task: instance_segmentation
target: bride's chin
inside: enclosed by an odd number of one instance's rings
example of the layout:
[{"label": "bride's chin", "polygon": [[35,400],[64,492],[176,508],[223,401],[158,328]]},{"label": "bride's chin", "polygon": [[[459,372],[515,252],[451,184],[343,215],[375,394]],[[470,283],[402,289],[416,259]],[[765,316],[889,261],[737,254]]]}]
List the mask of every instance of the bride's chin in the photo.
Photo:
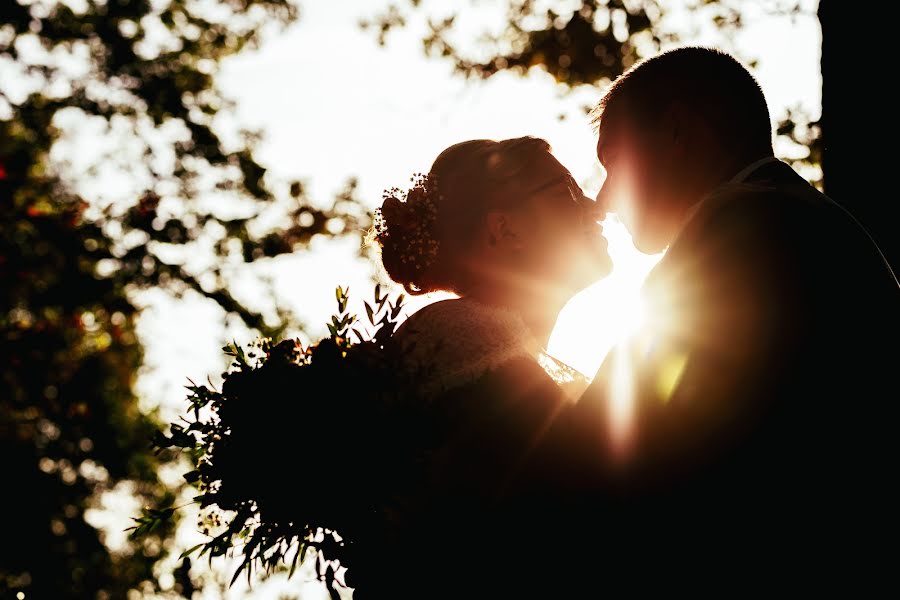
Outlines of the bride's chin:
[{"label": "bride's chin", "polygon": [[585,270],[589,272],[594,282],[604,278],[613,272],[613,261],[608,249],[608,243],[605,238],[601,237],[591,241],[583,256],[582,263],[586,266]]},{"label": "bride's chin", "polygon": [[611,274],[613,269],[613,263],[612,258],[604,247],[603,252],[598,252],[596,256],[592,258],[591,276],[588,278],[592,280],[588,285],[595,283],[600,280],[605,278]]}]

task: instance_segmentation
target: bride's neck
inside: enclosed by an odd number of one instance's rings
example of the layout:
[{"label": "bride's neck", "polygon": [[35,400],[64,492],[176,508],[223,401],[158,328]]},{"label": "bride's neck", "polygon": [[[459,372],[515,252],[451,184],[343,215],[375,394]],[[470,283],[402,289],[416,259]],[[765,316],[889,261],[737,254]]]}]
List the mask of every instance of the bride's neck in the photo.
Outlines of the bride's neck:
[{"label": "bride's neck", "polygon": [[537,342],[546,348],[551,334],[559,313],[565,303],[553,298],[548,298],[546,294],[529,293],[525,291],[487,286],[482,286],[469,290],[464,296],[483,303],[511,310],[519,315]]},{"label": "bride's neck", "polygon": [[546,305],[536,303],[531,305],[531,310],[527,307],[523,308],[518,311],[535,338],[539,342],[543,348],[547,348],[551,334],[556,322],[558,314],[562,307],[560,306],[552,310],[548,311]]}]

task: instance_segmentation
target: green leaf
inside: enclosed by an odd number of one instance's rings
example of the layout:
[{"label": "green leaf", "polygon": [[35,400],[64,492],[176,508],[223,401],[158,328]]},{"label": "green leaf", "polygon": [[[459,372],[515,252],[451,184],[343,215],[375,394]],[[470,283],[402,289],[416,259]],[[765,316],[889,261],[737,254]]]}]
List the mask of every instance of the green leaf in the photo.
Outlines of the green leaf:
[{"label": "green leaf", "polygon": [[301,542],[298,547],[292,562],[289,573],[289,578],[293,576],[295,569],[298,564],[303,562],[300,560],[305,553],[306,545]]},{"label": "green leaf", "polygon": [[338,311],[343,314],[346,311],[349,299],[349,287],[345,290],[338,286],[336,293],[338,304]]},{"label": "green leaf", "polygon": [[339,308],[339,312],[344,312],[346,308],[349,297],[349,285],[345,290],[340,286],[338,286],[335,291],[335,295],[338,303]]},{"label": "green leaf", "polygon": [[177,508],[171,507],[162,510],[156,509],[143,509],[144,516],[131,519],[138,524],[125,530],[133,532],[129,535],[129,539],[137,539],[142,536],[151,533],[155,530],[163,523],[169,520]]},{"label": "green leaf", "polygon": [[180,560],[188,556],[196,551],[201,548],[205,546],[205,543],[201,543],[196,545],[191,548],[186,550],[179,556],[179,560]]},{"label": "green leaf", "polygon": [[368,302],[364,302],[364,304],[366,312],[369,322],[373,324],[374,326],[374,312],[372,307]]},{"label": "green leaf", "polygon": [[398,300],[394,305],[391,311],[391,319],[396,319],[399,315],[403,308],[402,302],[398,298]]},{"label": "green leaf", "polygon": [[249,567],[251,563],[252,557],[251,555],[247,555],[242,562],[235,572],[233,577],[230,582],[229,587],[233,586],[233,585],[241,574],[244,569],[247,568],[248,574],[248,585],[250,581],[250,571],[251,571]]}]

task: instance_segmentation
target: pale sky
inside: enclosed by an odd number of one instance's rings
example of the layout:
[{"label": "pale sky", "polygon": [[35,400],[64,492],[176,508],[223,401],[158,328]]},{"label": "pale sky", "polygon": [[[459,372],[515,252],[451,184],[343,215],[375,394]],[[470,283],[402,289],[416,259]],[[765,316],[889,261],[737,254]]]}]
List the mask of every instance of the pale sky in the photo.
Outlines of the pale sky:
[{"label": "pale sky", "polygon": [[[447,62],[425,59],[415,31],[394,33],[387,48],[378,48],[372,36],[359,30],[357,22],[383,3],[370,0],[347,0],[340,2],[303,2],[299,23],[268,39],[259,50],[227,60],[217,82],[237,103],[236,119],[243,125],[262,129],[265,136],[257,157],[279,177],[304,179],[314,200],[326,204],[349,176],[360,177],[360,196],[374,208],[384,188],[404,185],[413,172],[425,172],[438,153],[449,145],[470,138],[508,138],[529,134],[548,139],[560,159],[586,187],[588,195],[594,195],[601,180],[594,151],[594,136],[580,106],[598,100],[603,90],[584,88],[567,97],[547,74],[534,70],[525,79],[506,73],[484,81],[465,81],[453,74]],[[183,386],[187,377],[202,382],[210,374],[215,382],[226,364],[220,348],[226,337],[223,314],[211,303],[189,295],[175,302],[158,291],[143,295],[147,307],[139,322],[139,333],[146,348],[146,365],[137,385],[144,407],[162,406],[164,417],[173,417],[185,407]],[[259,295],[255,277],[264,274],[274,277],[278,296],[310,322],[323,324],[313,334],[321,335],[334,306],[334,286],[349,284],[356,300],[371,296],[373,266],[354,258],[354,243],[322,241],[310,252],[258,262],[236,285],[243,298]],[[591,374],[627,320],[622,317],[653,260],[637,253],[621,233],[611,241],[617,268],[612,276],[574,299],[561,318],[550,348],[559,358]],[[817,115],[820,107],[819,32],[815,19],[751,18],[752,25],[737,38],[737,47],[744,55],[760,59],[756,73],[767,95],[773,115],[780,116],[786,106],[802,105]],[[296,579],[284,589],[277,581],[251,595],[239,581],[227,594],[228,598],[275,597],[274,587],[296,592]],[[188,516],[176,542],[183,548],[199,543],[192,518]],[[583,337],[593,342],[586,346],[575,342],[573,316],[590,320]],[[227,335],[247,344],[252,338],[239,327],[230,327]],[[325,597],[320,590],[304,591],[303,598]],[[714,37],[701,37],[692,43],[715,43]],[[691,14],[678,16],[690,23]]]}]

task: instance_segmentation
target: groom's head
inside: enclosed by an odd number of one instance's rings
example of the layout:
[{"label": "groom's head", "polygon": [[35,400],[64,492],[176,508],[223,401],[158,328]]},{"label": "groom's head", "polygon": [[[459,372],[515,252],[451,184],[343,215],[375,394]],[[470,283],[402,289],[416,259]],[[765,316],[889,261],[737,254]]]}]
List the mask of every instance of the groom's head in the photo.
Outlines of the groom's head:
[{"label": "groom's head", "polygon": [[593,113],[599,137],[597,153],[608,174],[597,201],[605,208],[618,214],[629,228],[639,249],[653,254],[666,247],[681,227],[691,206],[750,162],[772,154],[771,125],[765,98],[757,82],[744,66],[730,55],[714,49],[687,47],[665,52],[638,64],[616,80]]}]

